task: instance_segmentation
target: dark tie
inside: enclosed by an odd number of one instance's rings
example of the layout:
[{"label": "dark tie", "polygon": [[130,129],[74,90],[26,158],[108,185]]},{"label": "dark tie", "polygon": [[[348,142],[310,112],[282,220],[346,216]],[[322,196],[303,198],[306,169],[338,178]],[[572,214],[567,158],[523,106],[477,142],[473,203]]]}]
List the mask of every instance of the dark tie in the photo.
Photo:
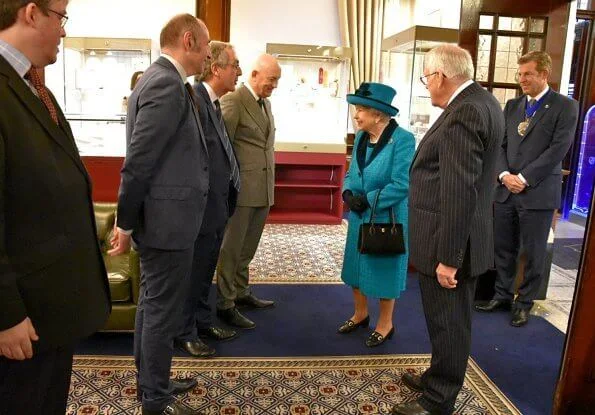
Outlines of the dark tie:
[{"label": "dark tie", "polygon": [[195,105],[196,107],[196,100],[194,91],[191,85],[188,82],[184,84],[186,88],[189,93],[190,97],[192,101]]},{"label": "dark tie", "polygon": [[39,98],[47,109],[52,119],[57,125],[59,124],[56,107],[54,105],[50,97],[47,89],[42,82],[39,73],[32,66],[25,76],[25,79],[29,80],[34,87],[37,92]]},{"label": "dark tie", "polygon": [[240,183],[239,170],[235,156],[229,139],[227,134],[225,125],[223,119],[219,100],[215,100],[214,102],[216,109],[215,108],[216,115],[223,133],[223,140],[224,148],[228,156],[231,168],[231,179],[234,185],[235,189],[239,192],[240,188]]},{"label": "dark tie", "polygon": [[266,110],[265,103],[263,98],[259,98],[257,101],[264,115],[268,118],[267,112]]}]

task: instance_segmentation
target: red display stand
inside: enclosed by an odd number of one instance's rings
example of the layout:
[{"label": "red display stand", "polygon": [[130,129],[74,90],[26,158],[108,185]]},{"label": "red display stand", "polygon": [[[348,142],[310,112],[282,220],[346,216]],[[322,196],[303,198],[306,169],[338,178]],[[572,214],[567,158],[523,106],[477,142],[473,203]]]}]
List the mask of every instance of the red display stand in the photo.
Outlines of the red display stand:
[{"label": "red display stand", "polygon": [[[343,204],[341,196],[341,191],[345,174],[345,154],[335,153],[276,152],[275,157],[276,164],[275,191],[275,204],[271,209],[267,222],[272,223],[316,224],[337,224],[341,223],[343,212]],[[93,185],[93,200],[101,202],[117,202],[120,179],[120,172],[124,157],[97,157],[83,156],[82,159],[91,177]]]},{"label": "red display stand", "polygon": [[345,154],[337,153],[275,152],[275,204],[271,209],[267,223],[323,224],[338,224],[342,222],[343,206],[341,191],[345,174]]}]

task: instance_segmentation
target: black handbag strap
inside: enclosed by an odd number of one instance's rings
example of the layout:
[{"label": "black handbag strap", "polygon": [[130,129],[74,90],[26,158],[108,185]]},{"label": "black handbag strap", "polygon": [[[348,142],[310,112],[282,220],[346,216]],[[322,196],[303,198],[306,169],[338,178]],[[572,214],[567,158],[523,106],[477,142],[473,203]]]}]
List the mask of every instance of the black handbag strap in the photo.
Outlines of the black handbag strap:
[{"label": "black handbag strap", "polygon": [[[382,189],[379,189],[376,194],[374,202],[372,206],[370,220],[370,225],[374,227],[376,213],[376,209],[381,190]],[[393,209],[394,208],[390,207],[389,210],[391,224],[394,229],[396,222]]]}]

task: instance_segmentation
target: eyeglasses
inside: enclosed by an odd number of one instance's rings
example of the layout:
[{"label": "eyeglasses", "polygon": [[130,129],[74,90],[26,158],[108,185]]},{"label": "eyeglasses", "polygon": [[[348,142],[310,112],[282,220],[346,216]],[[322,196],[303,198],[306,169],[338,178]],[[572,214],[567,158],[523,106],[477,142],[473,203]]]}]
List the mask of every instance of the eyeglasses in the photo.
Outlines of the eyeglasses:
[{"label": "eyeglasses", "polygon": [[439,72],[437,72],[437,71],[430,74],[422,76],[419,78],[421,83],[425,86],[427,86],[428,79],[427,78],[431,77],[430,76],[438,74]]},{"label": "eyeglasses", "polygon": [[68,20],[68,16],[65,15],[48,8],[47,11],[51,12],[60,17],[60,23],[62,28],[64,28]]}]

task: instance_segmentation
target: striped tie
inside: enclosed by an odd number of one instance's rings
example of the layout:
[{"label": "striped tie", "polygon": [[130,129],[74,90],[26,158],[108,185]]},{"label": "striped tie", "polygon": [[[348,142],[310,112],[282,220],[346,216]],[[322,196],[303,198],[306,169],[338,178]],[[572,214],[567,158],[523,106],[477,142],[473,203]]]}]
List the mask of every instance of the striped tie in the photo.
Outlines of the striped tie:
[{"label": "striped tie", "polygon": [[56,107],[54,105],[51,99],[47,89],[41,80],[41,78],[37,70],[31,67],[25,76],[25,79],[29,80],[34,87],[37,92],[39,98],[48,110],[51,117],[54,122],[59,125]]},{"label": "striped tie", "polygon": [[223,140],[224,147],[229,159],[230,164],[231,168],[231,179],[234,185],[235,189],[239,192],[240,188],[240,183],[239,170],[235,156],[229,139],[227,134],[225,125],[223,121],[221,109],[219,100],[215,100],[214,102],[216,109],[216,114],[222,130],[224,135]]}]

